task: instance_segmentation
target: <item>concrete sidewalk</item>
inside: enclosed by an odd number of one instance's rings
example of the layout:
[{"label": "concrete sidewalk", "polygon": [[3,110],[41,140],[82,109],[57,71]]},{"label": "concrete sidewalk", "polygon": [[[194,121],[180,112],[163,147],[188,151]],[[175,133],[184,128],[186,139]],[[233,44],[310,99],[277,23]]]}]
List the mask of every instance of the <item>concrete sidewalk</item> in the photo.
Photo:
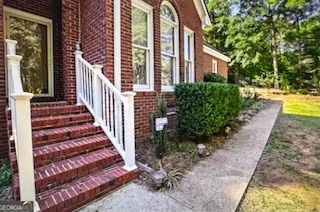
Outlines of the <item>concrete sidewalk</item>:
[{"label": "concrete sidewalk", "polygon": [[175,211],[179,212],[184,211],[191,211],[202,212],[211,211],[234,212],[236,209],[248,185],[263,151],[281,107],[281,102],[273,102],[270,107],[261,111],[232,138],[225,144],[223,148],[216,151],[211,156],[200,162],[186,175],[178,189],[173,191],[161,192],[152,192],[140,185],[133,183],[126,186],[118,190],[110,195],[91,204],[80,210],[82,212],[103,212],[107,211],[116,212],[144,212],[163,211],[168,212]]}]

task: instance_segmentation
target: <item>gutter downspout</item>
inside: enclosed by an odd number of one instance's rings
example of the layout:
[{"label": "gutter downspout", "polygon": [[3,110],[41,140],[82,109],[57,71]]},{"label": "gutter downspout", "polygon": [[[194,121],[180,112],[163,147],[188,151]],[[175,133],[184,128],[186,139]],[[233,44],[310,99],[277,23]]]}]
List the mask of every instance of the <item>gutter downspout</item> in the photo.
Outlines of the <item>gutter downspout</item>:
[{"label": "gutter downspout", "polygon": [[121,93],[121,0],[114,0],[114,25],[114,83],[115,87],[119,89]]}]

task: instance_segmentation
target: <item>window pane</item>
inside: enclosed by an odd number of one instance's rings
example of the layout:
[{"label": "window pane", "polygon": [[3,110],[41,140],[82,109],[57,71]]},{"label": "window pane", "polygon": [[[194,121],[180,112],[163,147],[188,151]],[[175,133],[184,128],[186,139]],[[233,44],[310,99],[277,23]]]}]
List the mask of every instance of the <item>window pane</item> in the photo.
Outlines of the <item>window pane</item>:
[{"label": "window pane", "polygon": [[174,58],[162,55],[161,58],[161,84],[164,86],[169,86],[173,85],[174,62]]},{"label": "window pane", "polygon": [[187,33],[185,33],[185,39],[184,43],[185,41],[184,46],[185,44],[184,48],[185,58],[187,60],[191,60],[191,36]]},{"label": "window pane", "polygon": [[213,60],[212,61],[212,72],[217,73],[217,61]]},{"label": "window pane", "polygon": [[132,9],[132,42],[137,45],[141,45],[142,46],[147,47],[148,43],[147,36],[148,38],[147,26],[147,22],[148,14],[134,7]]},{"label": "window pane", "polygon": [[147,50],[137,48],[133,47],[133,82],[134,84],[143,85],[147,85]]},{"label": "window pane", "polygon": [[10,16],[9,25],[9,33],[10,39],[18,41],[17,48],[17,54],[22,56],[23,58],[21,61],[21,75],[23,86],[24,91],[29,92],[36,94],[44,93],[45,94],[49,92],[48,81],[48,57],[47,34],[47,26],[41,24],[26,20],[16,17]]},{"label": "window pane", "polygon": [[171,10],[168,6],[164,5],[162,5],[161,8],[161,16],[162,16],[174,22],[175,22],[175,19],[173,14]]},{"label": "window pane", "polygon": [[174,53],[174,27],[162,21],[161,22],[161,52],[171,54],[173,55]]},{"label": "window pane", "polygon": [[190,78],[191,72],[191,62],[187,61],[185,63],[185,82],[191,82]]}]

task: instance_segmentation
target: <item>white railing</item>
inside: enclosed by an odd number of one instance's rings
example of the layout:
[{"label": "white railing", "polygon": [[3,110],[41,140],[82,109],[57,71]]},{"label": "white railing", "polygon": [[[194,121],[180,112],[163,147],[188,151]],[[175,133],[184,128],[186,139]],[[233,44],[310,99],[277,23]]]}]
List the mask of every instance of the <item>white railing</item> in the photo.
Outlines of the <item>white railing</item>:
[{"label": "white railing", "polygon": [[135,152],[134,105],[134,96],[137,94],[133,92],[126,92],[122,93],[102,74],[102,65],[90,65],[82,56],[82,51],[75,51],[76,63],[76,77],[77,99],[77,103],[85,105],[94,117],[94,125],[101,127],[124,160],[125,164],[125,169],[130,170],[136,169],[135,158]]},{"label": "white railing", "polygon": [[16,54],[16,47],[17,41],[6,39],[7,47],[7,61],[8,93],[8,101],[11,112],[12,135],[9,140],[14,140],[18,169],[19,179],[20,197],[21,201],[33,201],[35,206],[34,211],[40,211],[36,201],[35,190],[34,165],[32,138],[31,117],[30,100],[34,95],[31,93],[24,92],[22,88],[20,62],[22,57]]}]

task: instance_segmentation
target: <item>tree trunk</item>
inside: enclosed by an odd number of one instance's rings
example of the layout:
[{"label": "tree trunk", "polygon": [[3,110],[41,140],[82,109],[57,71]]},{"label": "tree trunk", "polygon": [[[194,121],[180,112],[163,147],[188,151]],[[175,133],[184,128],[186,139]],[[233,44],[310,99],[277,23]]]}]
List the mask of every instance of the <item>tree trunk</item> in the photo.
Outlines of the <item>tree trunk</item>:
[{"label": "tree trunk", "polygon": [[275,89],[279,89],[279,73],[278,69],[277,54],[276,34],[275,29],[273,24],[271,24],[270,32],[271,36],[271,45],[272,57],[273,63],[274,81],[274,87]]}]

